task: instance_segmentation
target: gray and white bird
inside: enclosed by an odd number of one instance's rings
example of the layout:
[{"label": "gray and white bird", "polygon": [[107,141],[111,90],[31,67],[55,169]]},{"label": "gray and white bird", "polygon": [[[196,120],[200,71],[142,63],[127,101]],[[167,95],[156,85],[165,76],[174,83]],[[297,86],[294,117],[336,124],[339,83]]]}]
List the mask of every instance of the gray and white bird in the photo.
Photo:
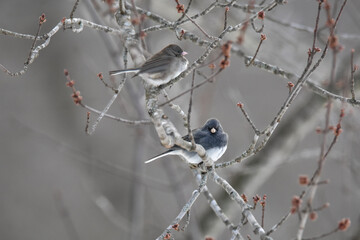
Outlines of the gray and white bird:
[{"label": "gray and white bird", "polygon": [[[203,146],[208,156],[214,161],[216,161],[223,155],[227,148],[228,140],[228,134],[224,132],[222,127],[220,123],[217,119],[209,119],[202,128],[195,129],[191,131],[193,135],[195,143]],[[144,163],[149,163],[157,159],[170,155],[178,155],[184,160],[191,164],[197,165],[203,161],[196,152],[190,152],[184,149],[177,146],[174,146],[167,151],[148,160]],[[189,135],[187,135],[182,138],[187,141],[191,141]]]},{"label": "gray and white bird", "polygon": [[168,83],[172,79],[176,77],[187,68],[188,64],[188,60],[184,56],[188,53],[181,49],[178,45],[170,44],[159,52],[154,55],[146,61],[143,65],[138,68],[134,68],[122,70],[109,71],[110,76],[118,75],[118,74],[134,72],[136,73],[133,77],[139,76],[145,80],[149,84],[153,86],[159,86]]}]

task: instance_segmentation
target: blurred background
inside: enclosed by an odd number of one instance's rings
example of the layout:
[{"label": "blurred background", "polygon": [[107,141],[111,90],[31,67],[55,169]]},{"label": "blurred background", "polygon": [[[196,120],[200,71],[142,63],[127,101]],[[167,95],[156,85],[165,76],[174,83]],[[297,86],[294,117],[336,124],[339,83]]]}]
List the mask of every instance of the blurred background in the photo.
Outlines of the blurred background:
[{"label": "blurred background", "polygon": [[[13,78],[0,71],[0,239],[52,240],[103,239],[155,239],[170,224],[197,186],[192,173],[182,161],[175,157],[167,157],[145,166],[144,161],[164,151],[152,125],[134,126],[104,118],[92,136],[85,134],[86,110],[73,104],[70,89],[65,86],[64,68],[68,69],[77,89],[82,93],[84,103],[99,110],[104,108],[113,93],[98,80],[97,74],[103,71],[106,81],[110,82],[107,72],[118,68],[112,57],[121,59],[123,52],[119,38],[113,35],[110,39],[119,48],[110,52],[104,33],[86,27],[81,33],[75,33],[68,29],[59,31],[23,76]],[[314,130],[325,125],[325,100],[305,87],[262,152],[240,164],[217,171],[240,193],[245,193],[250,199],[256,194],[268,196],[265,214],[265,229],[269,229],[290,209],[292,196],[300,194],[303,189],[298,183],[298,175],[312,176],[320,154],[321,136]],[[273,119],[288,95],[287,80],[254,67],[246,67],[242,58],[232,54],[231,66],[218,76],[215,82],[209,83],[194,91],[191,128],[201,127],[208,118],[218,118],[229,135],[229,145],[227,151],[219,161],[228,161],[240,155],[251,143],[254,133],[235,103],[242,102],[258,129],[264,129]],[[330,207],[320,212],[317,220],[307,222],[304,237],[316,236],[334,229],[341,218],[350,217],[352,225],[348,231],[335,233],[325,239],[360,239],[360,182],[359,171],[360,119],[359,108],[334,102],[329,124],[337,124],[340,107],[345,107],[346,116],[342,124],[343,132],[327,159],[322,175],[322,180],[329,179],[329,183],[319,187],[313,205],[320,206],[329,201]],[[306,64],[307,50],[312,45],[312,33],[287,27],[266,19],[264,33],[268,36],[256,58],[299,75]],[[47,33],[64,17],[68,17],[75,1],[7,0],[0,2],[0,28],[22,33],[36,34],[39,16],[44,12],[47,20],[40,33]],[[359,50],[360,23],[360,1],[348,1],[337,28],[344,50],[337,55],[336,77],[339,94],[342,80],[348,81],[350,73],[350,49]],[[175,239],[203,239],[208,235],[217,239],[230,239],[231,233],[213,213],[204,197],[200,196],[192,208],[190,226],[183,232],[174,233]],[[141,79],[135,78],[129,81],[108,113],[132,120],[148,119],[144,104],[144,94]],[[275,19],[313,27],[317,9],[316,1],[299,1],[289,0],[287,4],[275,8],[266,15]],[[13,72],[21,69],[28,56],[32,41],[0,35],[0,63]],[[179,41],[171,30],[149,32],[145,40],[150,54],[155,53],[170,43],[178,43],[188,54],[191,63],[205,51],[191,41]],[[80,3],[74,16],[116,27],[116,23],[105,2],[84,0]],[[180,17],[172,0],[137,0],[137,5],[173,21]],[[225,212],[235,224],[241,220],[239,209],[217,185],[209,182],[209,188]],[[196,20],[210,35],[220,34],[223,26],[224,8],[217,8],[209,14]],[[273,235],[274,239],[290,239],[295,236],[298,225],[298,217],[294,215]],[[249,27],[243,44],[238,47],[248,55],[254,55],[260,36]],[[331,52],[311,78],[319,84],[326,83],[330,76]],[[169,97],[175,96],[190,87],[192,77],[188,76],[168,90]],[[234,25],[246,19],[246,13],[239,9],[230,8],[228,23]],[[165,112],[176,125],[181,133],[187,134],[181,119],[171,108],[165,107]],[[206,1],[193,0],[190,16],[205,9],[210,3]],[[193,24],[187,23],[182,26],[201,37],[207,39]],[[189,94],[174,101],[187,111]],[[224,39],[236,42],[239,32],[233,32]],[[144,19],[143,28],[158,24],[148,19]],[[217,49],[208,59],[215,59],[221,51]],[[252,234],[251,229],[245,226],[243,236]],[[338,9],[342,2],[334,0],[330,3]],[[320,23],[323,27],[326,20],[324,11]],[[359,55],[355,52],[355,63],[360,64]],[[254,214],[260,220],[260,207]],[[203,69],[204,73],[210,75],[210,69]],[[120,78],[111,80],[115,86]],[[248,1],[236,1],[242,6]],[[91,123],[97,115],[91,114]],[[196,82],[203,81],[198,76]]]}]

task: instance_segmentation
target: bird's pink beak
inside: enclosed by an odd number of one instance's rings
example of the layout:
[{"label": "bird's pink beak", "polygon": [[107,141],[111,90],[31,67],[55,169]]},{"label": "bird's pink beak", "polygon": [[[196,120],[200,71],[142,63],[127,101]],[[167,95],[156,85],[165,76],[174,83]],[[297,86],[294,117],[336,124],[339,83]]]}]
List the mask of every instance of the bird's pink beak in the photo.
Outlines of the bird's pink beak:
[{"label": "bird's pink beak", "polygon": [[188,53],[184,51],[180,54],[183,56],[187,55]]}]

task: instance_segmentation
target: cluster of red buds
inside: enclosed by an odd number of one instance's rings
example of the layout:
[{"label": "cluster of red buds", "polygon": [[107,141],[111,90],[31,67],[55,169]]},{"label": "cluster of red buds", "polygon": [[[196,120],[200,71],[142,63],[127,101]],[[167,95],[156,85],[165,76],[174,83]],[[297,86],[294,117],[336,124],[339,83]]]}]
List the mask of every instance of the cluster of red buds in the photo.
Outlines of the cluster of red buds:
[{"label": "cluster of red buds", "polygon": [[339,122],[334,130],[334,134],[337,138],[342,132],[341,125]]},{"label": "cluster of red buds", "polygon": [[80,91],[76,91],[71,95],[75,104],[78,105],[81,103],[83,97],[80,95]]},{"label": "cluster of red buds", "polygon": [[177,0],[175,0],[177,4],[176,8],[179,14],[180,13],[184,13],[185,11],[184,5],[179,3],[179,1]]},{"label": "cluster of red buds", "polygon": [[185,32],[184,30],[181,30],[179,38],[179,40],[182,40],[183,36],[184,36]]},{"label": "cluster of red buds", "polygon": [[221,69],[225,69],[226,67],[230,66],[230,55],[231,51],[232,41],[227,41],[224,45],[223,43],[221,50],[222,48],[222,54],[224,55],[224,59],[220,62],[220,67]]},{"label": "cluster of red buds", "polygon": [[247,197],[244,193],[240,195],[242,196],[241,197],[244,201],[245,202],[247,203],[248,201]]},{"label": "cluster of red buds", "polygon": [[291,213],[293,214],[297,212],[302,202],[302,201],[299,196],[294,196],[292,199],[291,204],[292,202]]},{"label": "cluster of red buds", "polygon": [[261,34],[260,38],[262,42],[263,41],[267,39],[267,38],[265,34]]},{"label": "cluster of red buds", "polygon": [[309,180],[308,176],[306,175],[300,175],[299,178],[299,184],[302,185],[308,185],[310,181]]},{"label": "cluster of red buds", "polygon": [[101,72],[97,74],[98,78],[101,80],[103,80],[103,76],[102,72]]},{"label": "cluster of red buds", "polygon": [[179,224],[174,224],[172,227],[174,230],[179,231]]},{"label": "cluster of red buds", "polygon": [[46,22],[46,18],[44,12],[39,18],[39,24],[41,25]]},{"label": "cluster of red buds", "polygon": [[253,208],[255,209],[257,204],[261,199],[256,193],[256,196],[253,197],[253,204],[254,202]]},{"label": "cluster of red buds", "polygon": [[294,84],[292,82],[288,82],[287,86],[289,90],[289,92],[291,92],[293,87],[294,87]]},{"label": "cluster of red buds", "polygon": [[67,79],[66,86],[72,89],[73,92],[71,96],[72,97],[75,104],[77,105],[81,104],[81,102],[83,98],[80,94],[80,91],[77,91],[74,86],[75,85],[75,81],[70,78],[68,70],[64,69],[64,75],[65,75]]},{"label": "cluster of red buds", "polygon": [[258,19],[263,20],[264,20],[265,16],[265,12],[264,11],[260,11],[259,13],[258,11]]},{"label": "cluster of red buds", "polygon": [[315,221],[318,217],[318,216],[317,212],[312,211],[309,215],[310,220]]},{"label": "cluster of red buds", "polygon": [[[308,53],[309,58],[313,53],[312,49],[310,48],[309,47],[307,54]],[[322,51],[321,50],[321,48],[315,47],[314,50],[315,53],[318,52]]]},{"label": "cluster of red buds", "polygon": [[329,37],[329,47],[332,49],[336,49],[339,45],[339,41],[337,36],[335,35],[333,35]]},{"label": "cluster of red buds", "polygon": [[268,195],[264,194],[261,202],[260,203],[263,208],[265,207],[266,203],[267,196]]},{"label": "cluster of red buds", "polygon": [[338,229],[342,231],[345,231],[350,227],[351,223],[350,219],[346,218],[342,219],[338,224]]}]

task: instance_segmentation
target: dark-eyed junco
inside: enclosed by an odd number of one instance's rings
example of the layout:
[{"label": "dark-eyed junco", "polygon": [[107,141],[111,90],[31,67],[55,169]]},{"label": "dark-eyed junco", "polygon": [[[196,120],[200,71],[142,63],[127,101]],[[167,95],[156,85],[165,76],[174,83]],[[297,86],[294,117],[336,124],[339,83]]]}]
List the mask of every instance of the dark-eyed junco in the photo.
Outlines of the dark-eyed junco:
[{"label": "dark-eyed junco", "polygon": [[184,56],[188,53],[181,49],[178,45],[170,44],[159,52],[154,55],[145,62],[141,67],[123,70],[110,71],[109,74],[111,76],[119,74],[133,72],[137,72],[133,77],[139,76],[145,80],[149,84],[154,86],[158,86],[164,84],[168,82],[172,79],[176,77],[183,71],[187,68],[188,60]]},{"label": "dark-eyed junco", "polygon": [[[227,148],[228,140],[228,134],[224,132],[220,123],[217,119],[209,119],[203,127],[193,130],[192,131],[195,143],[203,146],[206,151],[208,156],[214,161],[216,161],[223,155]],[[194,164],[198,164],[202,162],[202,160],[196,152],[190,152],[184,149],[177,146],[174,146],[167,151],[148,160],[144,163],[148,163],[165,156],[170,155],[177,155],[179,156],[189,163]],[[189,135],[187,135],[182,138],[187,141],[191,141]]]}]

